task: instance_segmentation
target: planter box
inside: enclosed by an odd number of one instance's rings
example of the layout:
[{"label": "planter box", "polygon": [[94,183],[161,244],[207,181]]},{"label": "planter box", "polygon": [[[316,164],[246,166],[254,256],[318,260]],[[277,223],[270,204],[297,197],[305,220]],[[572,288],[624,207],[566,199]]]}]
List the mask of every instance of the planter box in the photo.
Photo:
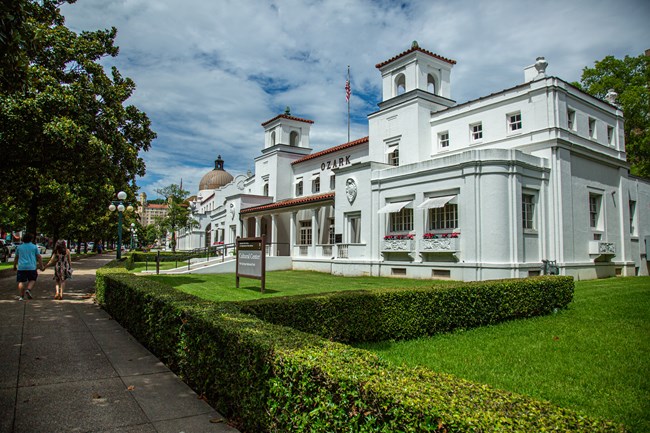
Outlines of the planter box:
[{"label": "planter box", "polygon": [[414,240],[410,239],[392,239],[390,240],[384,240],[382,246],[382,251],[387,252],[410,252],[414,251]]},{"label": "planter box", "polygon": [[616,253],[615,243],[611,242],[597,241],[589,241],[589,255],[615,255]]},{"label": "planter box", "polygon": [[420,252],[425,253],[452,252],[456,252],[459,251],[459,238],[435,238],[431,239],[420,239]]}]

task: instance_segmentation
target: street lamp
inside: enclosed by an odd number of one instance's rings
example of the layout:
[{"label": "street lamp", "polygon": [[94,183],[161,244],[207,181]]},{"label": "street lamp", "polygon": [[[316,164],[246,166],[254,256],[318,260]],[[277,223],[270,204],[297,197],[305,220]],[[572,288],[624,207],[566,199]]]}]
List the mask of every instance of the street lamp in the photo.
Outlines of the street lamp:
[{"label": "street lamp", "polygon": [[135,227],[135,223],[131,223],[130,227],[131,237],[131,250],[135,249],[134,248],[134,241],[137,242],[137,228]]},{"label": "street lamp", "polygon": [[124,201],[128,195],[124,191],[120,191],[117,195],[117,200],[112,201],[109,207],[109,211],[113,212],[117,210],[118,214],[118,235],[117,256],[117,260],[121,259],[122,235],[122,223],[123,213],[125,209],[130,212],[133,211],[133,206],[129,205],[125,208]]}]

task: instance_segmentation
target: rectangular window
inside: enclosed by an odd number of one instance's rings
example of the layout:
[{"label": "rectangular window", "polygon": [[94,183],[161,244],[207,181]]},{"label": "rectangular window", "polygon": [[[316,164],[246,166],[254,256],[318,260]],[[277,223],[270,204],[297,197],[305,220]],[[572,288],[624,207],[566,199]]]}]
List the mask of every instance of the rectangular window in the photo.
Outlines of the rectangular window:
[{"label": "rectangular window", "polygon": [[483,139],[483,134],[482,123],[477,123],[475,124],[470,125],[470,134],[471,142],[477,142]]},{"label": "rectangular window", "polygon": [[296,182],[295,191],[295,195],[298,196],[302,196],[303,194],[303,183],[302,179],[300,179]]},{"label": "rectangular window", "polygon": [[452,230],[458,228],[458,209],[457,204],[448,204],[443,207],[429,209],[428,215],[429,225],[429,230]]},{"label": "rectangular window", "polygon": [[347,243],[357,244],[361,243],[360,233],[360,229],[361,215],[357,213],[349,215],[346,215],[347,223]]},{"label": "rectangular window", "polygon": [[312,193],[316,193],[320,192],[320,177],[317,177],[312,180]]},{"label": "rectangular window", "polygon": [[567,123],[568,129],[573,130],[575,130],[576,122],[576,114],[575,110],[569,109],[567,111]]},{"label": "rectangular window", "polygon": [[388,154],[388,164],[395,166],[399,166],[399,149],[395,148],[392,152]]},{"label": "rectangular window", "polygon": [[592,118],[589,118],[588,125],[588,133],[590,138],[594,139],[598,138],[596,136],[596,120]]},{"label": "rectangular window", "polygon": [[335,219],[333,218],[329,218],[328,239],[328,243],[330,244],[334,244],[336,243],[335,236]]},{"label": "rectangular window", "polygon": [[522,122],[521,113],[519,112],[517,113],[509,114],[508,117],[508,131],[510,132],[514,132],[522,129]]},{"label": "rectangular window", "polygon": [[636,201],[630,200],[629,203],[629,215],[630,229],[630,233],[631,235],[635,235],[637,234],[636,229]]},{"label": "rectangular window", "polygon": [[311,245],[312,241],[312,224],[311,220],[300,221],[300,233],[299,244],[304,245]]},{"label": "rectangular window", "polygon": [[609,145],[613,145],[614,143],[614,127],[609,125],[607,127],[607,140]]},{"label": "rectangular window", "polygon": [[398,212],[390,213],[390,232],[407,232],[413,230],[413,209],[409,208],[403,208]]},{"label": "rectangular window", "polygon": [[589,193],[589,217],[590,227],[593,229],[597,229],[599,226],[600,219],[601,199],[601,195],[593,193]]},{"label": "rectangular window", "polygon": [[534,213],[535,207],[534,200],[535,196],[528,194],[522,194],[522,225],[524,230],[535,230],[534,219]]},{"label": "rectangular window", "polygon": [[336,186],[335,179],[335,175],[331,175],[330,178],[330,190],[335,190],[335,184]]},{"label": "rectangular window", "polygon": [[439,148],[444,149],[448,148],[450,143],[449,140],[449,134],[446,130],[446,132],[440,133],[438,135]]}]

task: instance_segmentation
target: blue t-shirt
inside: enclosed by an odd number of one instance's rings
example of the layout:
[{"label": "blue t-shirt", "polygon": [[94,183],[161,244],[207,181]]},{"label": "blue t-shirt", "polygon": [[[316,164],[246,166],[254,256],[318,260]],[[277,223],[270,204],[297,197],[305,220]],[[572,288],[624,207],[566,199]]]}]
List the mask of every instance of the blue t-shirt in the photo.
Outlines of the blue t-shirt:
[{"label": "blue t-shirt", "polygon": [[17,246],[15,254],[18,258],[17,269],[22,271],[23,270],[37,270],[37,258],[40,254],[38,247],[34,244],[30,242],[31,243],[24,243]]}]

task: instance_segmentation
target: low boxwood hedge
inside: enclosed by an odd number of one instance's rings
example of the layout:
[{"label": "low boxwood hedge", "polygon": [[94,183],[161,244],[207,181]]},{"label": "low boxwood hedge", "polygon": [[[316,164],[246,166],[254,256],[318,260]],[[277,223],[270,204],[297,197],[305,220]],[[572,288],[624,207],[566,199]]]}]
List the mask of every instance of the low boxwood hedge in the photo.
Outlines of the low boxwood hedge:
[{"label": "low boxwood hedge", "polygon": [[381,360],[374,354],[288,327],[269,323],[242,311],[239,305],[231,303],[216,303],[199,299],[159,283],[137,277],[115,267],[101,269],[97,274],[97,299],[109,313],[155,354],[165,362],[197,392],[205,395],[216,408],[229,418],[238,421],[240,429],[250,432],[523,432],[559,431],[566,432],[624,432],[624,427],[602,420],[592,419],[548,403],[426,370],[398,367]]},{"label": "low boxwood hedge", "polygon": [[361,342],[409,339],[450,331],[459,328],[470,328],[493,324],[513,319],[544,315],[567,306],[573,298],[574,285],[572,277],[553,276],[524,279],[512,279],[459,284],[452,286],[437,286],[430,288],[366,290],[282,298],[270,298],[241,304],[242,312],[253,314],[263,320],[291,327],[339,342]]}]

